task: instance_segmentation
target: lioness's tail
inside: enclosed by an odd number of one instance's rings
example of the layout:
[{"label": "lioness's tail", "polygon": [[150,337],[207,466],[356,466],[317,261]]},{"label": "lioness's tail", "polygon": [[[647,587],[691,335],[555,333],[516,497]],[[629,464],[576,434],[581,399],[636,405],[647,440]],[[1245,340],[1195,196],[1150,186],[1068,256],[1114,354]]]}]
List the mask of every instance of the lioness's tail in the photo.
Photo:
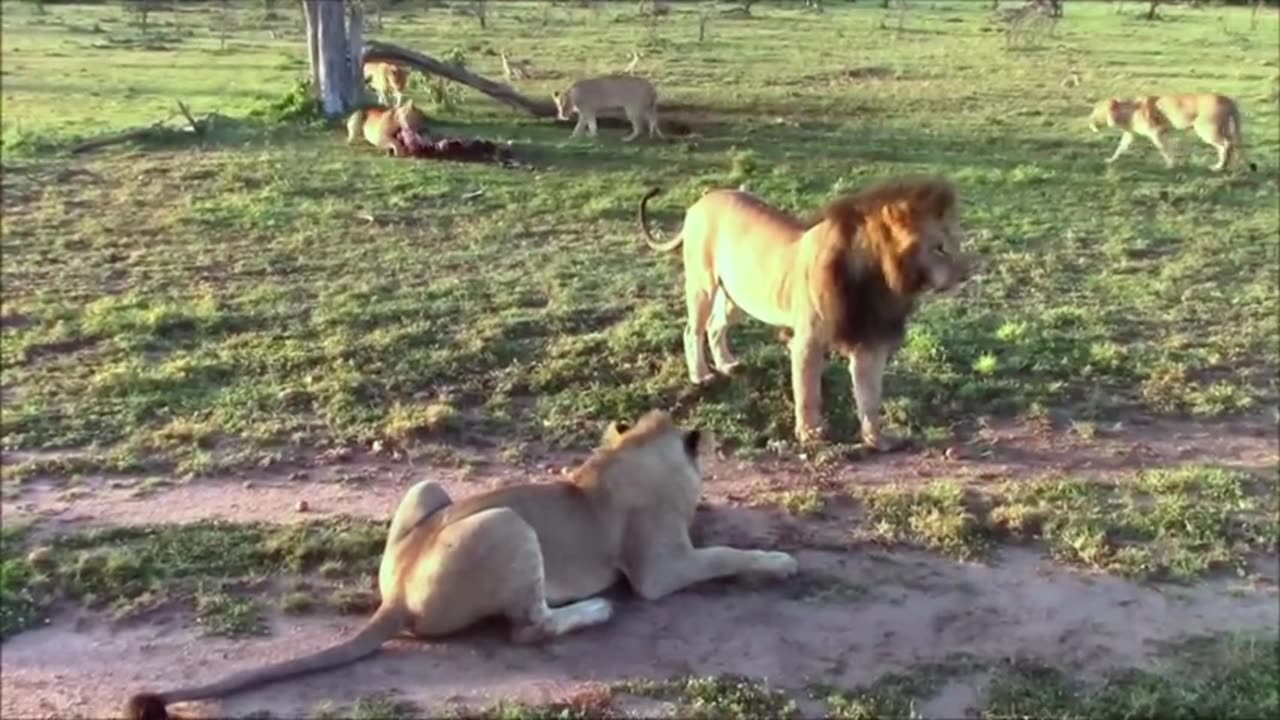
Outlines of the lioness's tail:
[{"label": "lioness's tail", "polygon": [[660,193],[661,189],[656,187],[651,189],[642,197],[639,207],[639,220],[647,245],[652,249],[659,252],[666,252],[676,249],[683,241],[682,235],[678,235],[673,239],[665,243],[659,243],[651,233],[648,226],[647,203],[650,199]]},{"label": "lioness's tail", "polygon": [[166,708],[168,704],[199,699],[225,696],[254,686],[295,676],[341,666],[373,653],[387,640],[405,625],[404,611],[397,605],[383,604],[356,635],[332,647],[305,656],[242,672],[210,684],[173,690],[161,693],[142,693],[131,696],[126,703],[125,716],[128,720],[164,720],[170,717]]},{"label": "lioness's tail", "polygon": [[1251,172],[1256,172],[1257,168],[1255,162],[1248,161],[1244,149],[1244,142],[1241,118],[1238,107],[1233,104],[1229,108],[1227,120],[1228,126],[1228,138],[1235,143],[1234,151],[1241,161],[1245,162],[1249,168]]}]

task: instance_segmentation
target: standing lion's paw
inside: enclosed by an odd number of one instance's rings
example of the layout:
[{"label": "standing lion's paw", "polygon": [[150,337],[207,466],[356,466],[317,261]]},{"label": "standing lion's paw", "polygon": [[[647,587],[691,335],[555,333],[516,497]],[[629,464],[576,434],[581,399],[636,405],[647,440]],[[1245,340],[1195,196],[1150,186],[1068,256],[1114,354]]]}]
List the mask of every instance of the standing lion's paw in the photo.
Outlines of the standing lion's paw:
[{"label": "standing lion's paw", "polygon": [[803,445],[806,444],[820,443],[824,440],[825,430],[822,425],[801,424],[796,424],[795,431],[796,440]]},{"label": "standing lion's paw", "polygon": [[715,373],[709,370],[706,370],[700,374],[692,373],[688,376],[691,382],[696,385],[705,385],[713,381],[716,377]]},{"label": "standing lion's paw", "polygon": [[870,431],[864,430],[862,433],[862,439],[864,446],[877,452],[892,452],[901,449],[906,446],[906,440],[895,435],[878,431]]},{"label": "standing lion's paw", "polygon": [[762,552],[759,565],[760,571],[775,577],[783,578],[792,576],[798,572],[798,563],[790,554],[782,552]]}]

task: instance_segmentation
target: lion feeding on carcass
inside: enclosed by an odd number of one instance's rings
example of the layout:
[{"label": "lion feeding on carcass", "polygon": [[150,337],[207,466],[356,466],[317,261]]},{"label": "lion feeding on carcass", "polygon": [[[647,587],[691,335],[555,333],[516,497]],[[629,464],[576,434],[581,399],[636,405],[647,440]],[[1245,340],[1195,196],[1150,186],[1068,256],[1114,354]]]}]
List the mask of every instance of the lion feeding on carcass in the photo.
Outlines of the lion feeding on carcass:
[{"label": "lion feeding on carcass", "polygon": [[679,237],[665,243],[657,242],[649,231],[645,204],[661,190],[652,188],[640,201],[640,222],[649,247],[666,252],[683,244],[687,313],[684,346],[689,377],[696,384],[714,378],[706,359],[703,337],[706,333],[715,369],[727,374],[737,365],[727,343],[727,329],[742,311],[789,334],[796,437],[803,442],[823,435],[820,379],[827,350],[833,347],[849,359],[862,439],[868,446],[883,450],[896,444],[881,431],[882,384],[887,362],[904,337],[906,322],[922,293],[954,291],[970,277],[971,261],[958,253],[962,236],[956,190],[946,179],[929,178],[890,180],[831,202],[807,225],[744,191],[718,190],[707,192],[687,210]]}]

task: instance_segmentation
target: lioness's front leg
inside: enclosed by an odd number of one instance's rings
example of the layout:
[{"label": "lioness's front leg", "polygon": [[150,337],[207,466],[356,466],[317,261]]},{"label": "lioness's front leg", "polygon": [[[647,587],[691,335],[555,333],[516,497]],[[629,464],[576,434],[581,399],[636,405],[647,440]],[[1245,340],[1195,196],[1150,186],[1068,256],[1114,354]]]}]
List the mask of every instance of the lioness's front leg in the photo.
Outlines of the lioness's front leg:
[{"label": "lioness's front leg", "polygon": [[625,108],[626,115],[632,126],[632,132],[623,138],[623,142],[630,142],[640,135],[643,129],[640,118],[640,111],[629,108]]},{"label": "lioness's front leg", "polygon": [[646,600],[654,600],[701,582],[718,578],[748,574],[762,574],[782,578],[794,575],[798,568],[796,560],[787,553],[755,550],[744,550],[723,546],[704,548],[688,548],[684,551],[649,563],[640,571],[628,578],[637,593]]},{"label": "lioness's front leg", "polygon": [[798,441],[803,442],[819,439],[823,432],[821,386],[822,365],[825,358],[825,346],[815,341],[808,331],[797,331],[789,343],[793,393],[795,408],[795,433]]},{"label": "lioness's front leg", "polygon": [[888,450],[899,441],[895,438],[882,434],[880,415],[882,399],[883,379],[889,357],[892,353],[892,347],[886,345],[860,346],[850,355],[850,370],[856,407],[860,423],[861,438],[865,444],[878,450]]},{"label": "lioness's front leg", "polygon": [[1147,135],[1148,138],[1160,153],[1165,162],[1167,168],[1172,168],[1176,165],[1169,148],[1166,133],[1160,132],[1153,132]]},{"label": "lioness's front leg", "polygon": [[1120,141],[1113,154],[1105,162],[1109,164],[1114,162],[1129,149],[1134,139],[1133,133],[1127,131],[1123,133]]}]

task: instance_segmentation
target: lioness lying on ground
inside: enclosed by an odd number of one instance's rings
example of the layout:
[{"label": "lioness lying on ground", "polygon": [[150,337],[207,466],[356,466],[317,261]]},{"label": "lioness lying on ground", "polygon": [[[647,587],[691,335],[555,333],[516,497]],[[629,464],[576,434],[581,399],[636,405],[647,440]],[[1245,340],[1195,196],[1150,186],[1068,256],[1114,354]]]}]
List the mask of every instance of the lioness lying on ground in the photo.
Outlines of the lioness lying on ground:
[{"label": "lioness lying on ground", "polygon": [[969,262],[956,253],[961,238],[954,187],[943,179],[889,181],[830,203],[814,221],[805,224],[744,191],[722,190],[708,192],[686,211],[680,236],[662,245],[649,233],[645,203],[660,191],[651,189],[640,202],[640,222],[649,246],[667,252],[683,243],[687,313],[684,347],[690,381],[702,384],[713,377],[705,356],[703,334],[708,335],[714,367],[727,375],[737,364],[728,347],[727,330],[741,312],[788,331],[797,438],[803,442],[823,435],[820,382],[826,351],[833,346],[849,359],[863,442],[876,449],[887,449],[896,443],[881,432],[880,414],[883,377],[889,358],[900,344],[918,295],[929,290],[950,291],[969,278]]},{"label": "lioness lying on ground", "polygon": [[347,143],[353,143],[361,136],[369,143],[396,156],[411,155],[412,151],[403,141],[402,132],[419,133],[426,123],[425,115],[411,101],[391,108],[372,107],[355,111],[348,119],[347,128]]},{"label": "lioness lying on ground", "polygon": [[592,138],[597,135],[597,115],[602,110],[622,108],[633,127],[632,133],[624,137],[623,141],[632,141],[646,125],[650,137],[662,137],[657,110],[657,92],[649,81],[641,77],[629,75],[608,75],[576,81],[567,91],[552,93],[559,119],[568,120],[572,112],[578,112],[578,121],[571,136],[578,137],[585,127]]},{"label": "lioness lying on ground", "polygon": [[666,412],[652,411],[641,418],[633,428],[616,422],[607,430],[601,448],[566,481],[511,486],[452,502],[440,485],[421,481],[407,492],[391,521],[379,574],[381,605],[361,632],[338,645],[300,658],[243,672],[211,684],[131,697],[126,706],[127,718],[165,719],[169,703],[223,696],[264,683],[335,667],[372,654],[388,639],[404,629],[424,638],[456,632],[489,615],[509,618],[515,643],[537,642],[609,620],[613,607],[607,599],[591,597],[612,586],[621,573],[640,596],[651,601],[707,579],[750,573],[787,577],[797,571],[797,561],[785,553],[715,547],[693,548],[688,534],[702,488],[697,460],[700,432],[678,428]]},{"label": "lioness lying on ground", "polygon": [[1237,105],[1233,99],[1221,94],[1207,93],[1160,96],[1147,96],[1130,99],[1110,98],[1096,104],[1090,116],[1089,125],[1094,132],[1099,132],[1103,126],[1120,129],[1123,134],[1113,154],[1105,162],[1112,163],[1128,150],[1136,135],[1149,139],[1162,155],[1167,167],[1172,168],[1175,164],[1168,145],[1167,136],[1169,132],[1194,128],[1196,135],[1217,150],[1218,162],[1210,167],[1215,171],[1221,171],[1241,149],[1242,141],[1241,121]]}]

